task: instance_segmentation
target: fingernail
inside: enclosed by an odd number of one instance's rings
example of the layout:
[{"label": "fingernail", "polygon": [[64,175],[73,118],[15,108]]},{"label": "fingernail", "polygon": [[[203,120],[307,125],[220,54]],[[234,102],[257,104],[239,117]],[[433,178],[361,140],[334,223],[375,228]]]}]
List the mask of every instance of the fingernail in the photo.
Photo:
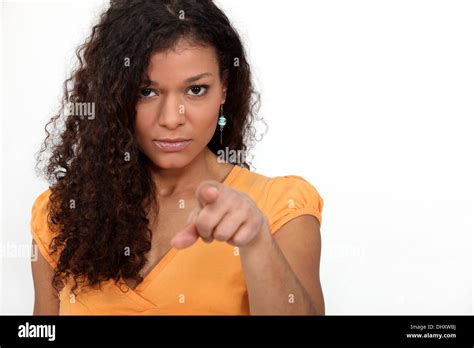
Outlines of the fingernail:
[{"label": "fingernail", "polygon": [[212,186],[211,185],[210,190],[216,193],[217,194],[218,193],[218,189],[216,187]]}]

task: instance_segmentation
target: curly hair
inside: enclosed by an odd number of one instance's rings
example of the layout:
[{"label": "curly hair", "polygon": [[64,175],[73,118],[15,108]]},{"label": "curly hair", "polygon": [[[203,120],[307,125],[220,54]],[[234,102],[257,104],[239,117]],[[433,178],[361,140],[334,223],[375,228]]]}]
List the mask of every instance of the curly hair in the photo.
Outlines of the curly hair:
[{"label": "curly hair", "polygon": [[[136,103],[151,55],[158,52],[172,49],[180,39],[184,38],[201,45],[213,47],[217,55],[221,79],[224,72],[228,72],[228,86],[225,107],[228,122],[220,146],[220,134],[217,129],[207,146],[216,155],[221,147],[237,150],[246,151],[254,145],[256,131],[254,125],[260,102],[260,95],[253,88],[250,69],[240,37],[223,12],[210,0],[112,0],[86,40],[76,51],[78,63],[64,83],[60,110],[45,125],[46,137],[37,156],[36,168],[49,183],[50,190],[48,224],[50,229],[57,232],[50,245],[50,253],[59,255],[52,284],[58,292],[72,276],[74,282],[73,291],[80,285],[93,287],[111,278],[116,282],[124,278],[131,278],[138,284],[144,280],[139,273],[146,262],[145,254],[151,249],[151,233],[148,216],[151,209],[158,208],[155,184],[152,180],[147,157],[139,150],[135,133]],[[94,118],[83,115],[66,115],[67,106],[85,104],[94,105]],[[235,163],[249,169],[249,163]],[[128,246],[130,254],[125,256],[124,251]]]}]

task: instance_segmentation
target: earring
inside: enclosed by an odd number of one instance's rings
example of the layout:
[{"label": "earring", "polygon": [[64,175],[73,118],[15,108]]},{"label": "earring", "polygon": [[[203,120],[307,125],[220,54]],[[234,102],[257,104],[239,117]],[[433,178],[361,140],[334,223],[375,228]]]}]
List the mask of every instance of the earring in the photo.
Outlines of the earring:
[{"label": "earring", "polygon": [[223,113],[223,104],[221,104],[221,109],[220,107],[221,114],[218,120],[218,124],[220,127],[220,140],[222,146],[222,133],[223,129],[226,124],[226,119]]}]

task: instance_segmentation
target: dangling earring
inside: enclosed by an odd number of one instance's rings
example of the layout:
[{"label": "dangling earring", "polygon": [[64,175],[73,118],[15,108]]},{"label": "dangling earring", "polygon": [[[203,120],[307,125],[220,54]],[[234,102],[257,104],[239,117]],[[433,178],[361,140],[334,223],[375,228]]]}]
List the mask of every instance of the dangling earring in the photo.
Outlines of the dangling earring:
[{"label": "dangling earring", "polygon": [[218,120],[218,124],[220,127],[220,140],[222,146],[222,133],[223,129],[226,124],[226,119],[223,113],[223,104],[221,104],[221,109],[220,107],[221,114]]}]

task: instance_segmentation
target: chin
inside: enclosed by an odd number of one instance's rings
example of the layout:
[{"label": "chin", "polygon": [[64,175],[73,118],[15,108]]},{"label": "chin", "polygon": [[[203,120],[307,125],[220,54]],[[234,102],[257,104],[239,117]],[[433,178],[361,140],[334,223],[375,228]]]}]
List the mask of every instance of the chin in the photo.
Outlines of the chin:
[{"label": "chin", "polygon": [[[156,166],[162,169],[176,169],[185,167],[189,162],[188,158],[183,156],[178,156],[174,154],[170,156],[160,156],[162,157],[153,161]],[[162,158],[164,157],[169,157],[167,158]]]}]

